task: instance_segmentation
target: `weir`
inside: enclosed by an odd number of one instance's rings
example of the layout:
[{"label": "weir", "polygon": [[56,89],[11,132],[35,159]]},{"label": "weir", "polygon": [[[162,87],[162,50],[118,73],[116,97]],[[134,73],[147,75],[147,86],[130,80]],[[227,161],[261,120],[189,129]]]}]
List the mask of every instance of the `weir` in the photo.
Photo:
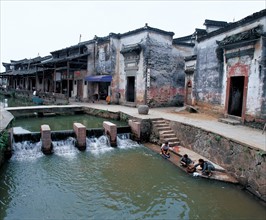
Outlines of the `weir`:
[{"label": "weir", "polygon": [[37,150],[32,151],[34,147],[41,151],[45,154],[51,154],[55,151],[60,151],[58,147],[64,146],[63,151],[70,147],[75,147],[79,150],[82,151],[86,150],[87,147],[100,148],[108,146],[109,147],[115,147],[119,145],[124,144],[129,141],[129,145],[130,144],[135,143],[130,141],[131,136],[131,128],[128,126],[117,127],[116,125],[110,122],[104,121],[102,129],[87,129],[83,124],[79,123],[73,123],[73,130],[51,131],[49,125],[42,125],[39,132],[30,132],[24,129],[20,128],[13,128],[12,136],[13,142],[12,147],[12,151],[23,150],[30,153],[35,152]]}]

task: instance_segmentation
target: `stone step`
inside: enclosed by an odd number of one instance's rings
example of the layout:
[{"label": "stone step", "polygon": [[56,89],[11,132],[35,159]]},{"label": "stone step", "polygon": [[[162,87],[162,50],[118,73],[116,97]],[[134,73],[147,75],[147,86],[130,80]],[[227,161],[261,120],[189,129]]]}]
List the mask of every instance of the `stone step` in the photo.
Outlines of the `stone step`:
[{"label": "stone step", "polygon": [[172,131],[172,129],[171,128],[167,126],[168,127],[159,127],[156,129],[160,132],[161,131]]},{"label": "stone step", "polygon": [[171,133],[167,134],[163,134],[159,136],[163,138],[165,139],[166,138],[176,138],[176,135],[174,133]]},{"label": "stone step", "polygon": [[175,136],[175,138],[167,138],[163,139],[163,142],[168,141],[169,143],[172,142],[179,142],[179,138],[178,140]]},{"label": "stone step", "polygon": [[167,130],[163,131],[165,130],[159,132],[159,135],[169,134],[173,134],[174,133],[172,129],[171,130]]},{"label": "stone step", "polygon": [[164,123],[159,123],[161,124],[155,124],[154,126],[158,128],[159,127],[165,127],[170,126]]},{"label": "stone step", "polygon": [[157,120],[155,121],[151,121],[155,124],[162,123],[168,123],[164,120]]},{"label": "stone step", "polygon": [[238,120],[237,120],[229,118],[219,118],[218,121],[224,123],[234,125],[239,125],[242,123]]},{"label": "stone step", "polygon": [[179,142],[169,142],[169,146],[172,147],[177,146],[181,143]]}]

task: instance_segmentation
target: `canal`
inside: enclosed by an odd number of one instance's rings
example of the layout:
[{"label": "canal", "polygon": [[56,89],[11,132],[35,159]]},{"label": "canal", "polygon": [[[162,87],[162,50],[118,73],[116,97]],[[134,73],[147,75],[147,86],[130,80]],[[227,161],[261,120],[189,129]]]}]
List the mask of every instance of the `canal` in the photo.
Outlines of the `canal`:
[{"label": "canal", "polygon": [[65,130],[73,130],[73,123],[76,122],[82,123],[87,129],[90,128],[102,128],[103,126],[103,121],[109,121],[116,124],[118,126],[124,126],[128,125],[128,123],[124,121],[122,121],[107,119],[89,115],[85,114],[80,114],[76,115],[59,115],[47,117],[27,117],[15,118],[15,119],[12,124],[13,127],[22,127],[22,128],[32,132],[39,132],[41,127],[41,125],[45,124],[49,125],[52,131]]},{"label": "canal", "polygon": [[266,210],[264,206],[252,196],[240,190],[237,186],[219,182],[200,179],[188,175],[149,149],[128,139],[118,138],[118,148],[111,148],[103,136],[97,139],[87,139],[87,148],[86,152],[80,152],[75,148],[71,139],[62,142],[54,142],[54,154],[50,156],[44,156],[41,151],[40,144],[18,143],[14,146],[15,152],[11,160],[1,168],[0,179],[0,219],[85,219],[89,218],[98,219],[221,219],[261,219],[265,220]]},{"label": "canal", "polygon": [[[238,186],[215,181],[210,181],[190,176],[185,173],[172,164],[144,146],[130,140],[120,135],[118,139],[118,148],[110,147],[105,137],[95,138],[87,138],[87,148],[85,152],[78,151],[74,146],[73,137],[63,141],[53,142],[55,154],[48,156],[43,155],[40,143],[22,142],[13,144],[14,153],[10,161],[0,168],[0,219],[85,219],[89,218],[100,219],[200,219],[236,219],[247,220],[252,219],[265,220],[266,212],[265,206],[252,196],[241,190]],[[52,130],[71,130],[74,122],[80,122],[88,128],[97,128],[102,127],[102,123],[105,119],[87,115],[74,115],[62,116],[16,118],[12,126],[17,126],[33,132],[40,131],[41,124],[49,124]],[[8,107],[20,105],[15,99],[12,105],[8,102]],[[107,120],[123,126],[126,122],[111,121]]]}]

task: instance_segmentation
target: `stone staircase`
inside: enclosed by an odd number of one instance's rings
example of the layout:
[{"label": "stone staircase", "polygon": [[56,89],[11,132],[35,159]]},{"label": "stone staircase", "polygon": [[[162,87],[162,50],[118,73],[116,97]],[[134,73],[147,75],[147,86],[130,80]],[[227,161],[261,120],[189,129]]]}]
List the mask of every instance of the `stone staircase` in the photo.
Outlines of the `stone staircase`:
[{"label": "stone staircase", "polygon": [[153,119],[152,122],[154,127],[157,131],[159,135],[159,144],[161,144],[165,142],[166,141],[168,141],[171,147],[179,144],[179,141],[174,132],[170,126],[169,123],[171,123],[167,120],[163,119]]}]

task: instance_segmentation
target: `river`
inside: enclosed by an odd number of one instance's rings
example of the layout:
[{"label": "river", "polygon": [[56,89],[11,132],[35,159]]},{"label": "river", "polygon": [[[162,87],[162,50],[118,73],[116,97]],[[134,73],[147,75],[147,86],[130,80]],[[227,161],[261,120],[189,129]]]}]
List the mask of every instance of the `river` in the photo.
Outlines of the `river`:
[{"label": "river", "polygon": [[259,201],[252,196],[242,191],[235,185],[201,179],[188,175],[169,162],[147,148],[128,139],[118,138],[118,148],[111,148],[108,144],[105,137],[87,139],[87,148],[86,152],[80,152],[74,147],[72,138],[62,142],[54,142],[54,154],[50,156],[43,155],[40,149],[40,143],[32,144],[28,142],[14,144],[15,151],[12,159],[1,168],[0,179],[0,219],[127,219],[200,219],[248,219],[256,219],[265,220],[266,209]]}]

